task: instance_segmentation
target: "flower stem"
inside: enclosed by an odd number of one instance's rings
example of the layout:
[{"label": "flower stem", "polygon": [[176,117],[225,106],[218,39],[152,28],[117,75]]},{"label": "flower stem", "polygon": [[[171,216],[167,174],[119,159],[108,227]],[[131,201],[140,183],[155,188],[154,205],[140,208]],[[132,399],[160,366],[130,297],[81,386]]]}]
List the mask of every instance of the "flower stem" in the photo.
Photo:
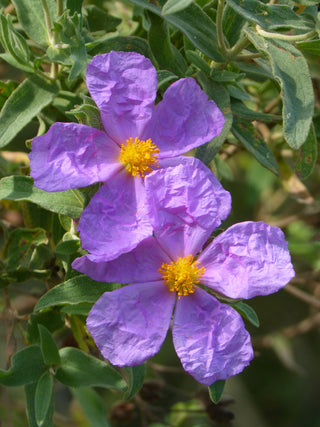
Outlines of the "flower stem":
[{"label": "flower stem", "polygon": [[224,0],[218,0],[217,11],[216,19],[217,35],[217,39],[218,45],[223,53],[227,56],[228,49],[227,48],[225,44],[223,32],[223,21],[222,23],[224,4]]},{"label": "flower stem", "polygon": [[317,35],[317,31],[315,30],[302,34],[296,35],[290,35],[271,32],[268,32],[264,30],[258,25],[256,27],[256,32],[266,38],[278,39],[281,40],[288,41],[290,42],[307,40]]}]

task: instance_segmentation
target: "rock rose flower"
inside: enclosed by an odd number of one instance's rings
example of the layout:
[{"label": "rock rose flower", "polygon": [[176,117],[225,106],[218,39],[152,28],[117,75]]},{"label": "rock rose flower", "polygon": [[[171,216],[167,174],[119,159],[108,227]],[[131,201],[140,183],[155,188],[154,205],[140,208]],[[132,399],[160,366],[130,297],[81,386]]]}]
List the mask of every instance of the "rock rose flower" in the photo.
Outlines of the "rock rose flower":
[{"label": "rock rose flower", "polygon": [[245,222],[236,224],[220,234],[206,246],[205,243],[213,231],[229,213],[231,205],[230,194],[224,190],[216,179],[193,159],[179,165],[156,171],[145,178],[147,211],[154,229],[154,236],[144,240],[134,250],[108,262],[98,261],[94,262],[86,256],[76,259],[73,264],[74,268],[98,281],[115,282],[129,285],[113,291],[104,293],[91,309],[87,321],[87,328],[104,357],[116,366],[131,366],[141,364],[158,352],[166,336],[173,313],[172,331],[174,347],[185,370],[199,382],[208,385],[241,372],[254,356],[249,334],[238,312],[228,305],[220,302],[212,293],[230,298],[250,298],[275,292],[287,284],[294,274],[284,235],[280,229],[261,222]]},{"label": "rock rose flower", "polygon": [[136,247],[139,242],[153,233],[144,208],[145,193],[144,186],[144,177],[156,169],[165,167],[166,159],[179,156],[189,150],[207,142],[220,133],[224,125],[224,116],[212,100],[211,102],[192,77],[178,80],[167,89],[161,102],[154,106],[157,89],[157,73],[150,60],[135,52],[111,52],[106,54],[95,56],[87,67],[87,88],[99,108],[104,129],[100,130],[76,123],[54,123],[46,134],[34,138],[30,155],[31,174],[37,187],[47,191],[59,191],[83,187],[99,182],[105,183],[92,198],[89,204],[83,211],[78,228],[83,248],[105,260],[114,258]]}]

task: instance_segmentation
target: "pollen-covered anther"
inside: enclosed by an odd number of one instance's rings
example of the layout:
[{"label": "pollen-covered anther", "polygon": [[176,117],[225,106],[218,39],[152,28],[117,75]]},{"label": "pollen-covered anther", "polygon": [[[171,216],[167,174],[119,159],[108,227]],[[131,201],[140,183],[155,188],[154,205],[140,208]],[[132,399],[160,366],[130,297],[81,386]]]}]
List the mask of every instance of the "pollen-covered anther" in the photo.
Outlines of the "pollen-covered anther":
[{"label": "pollen-covered anther", "polygon": [[151,139],[143,140],[139,140],[136,136],[135,140],[131,137],[126,141],[126,145],[122,144],[121,149],[119,160],[125,167],[128,172],[133,176],[139,176],[144,177],[146,173],[153,171],[152,167],[157,166],[158,161],[157,156],[159,150],[155,144],[153,143]]},{"label": "pollen-covered anther", "polygon": [[163,263],[158,271],[162,275],[162,279],[168,287],[170,291],[178,293],[179,300],[181,296],[185,296],[195,292],[196,286],[200,281],[201,276],[205,273],[205,268],[200,266],[200,261],[194,261],[193,255],[188,255],[187,257],[183,257],[179,258],[176,262],[172,262],[169,264]]}]

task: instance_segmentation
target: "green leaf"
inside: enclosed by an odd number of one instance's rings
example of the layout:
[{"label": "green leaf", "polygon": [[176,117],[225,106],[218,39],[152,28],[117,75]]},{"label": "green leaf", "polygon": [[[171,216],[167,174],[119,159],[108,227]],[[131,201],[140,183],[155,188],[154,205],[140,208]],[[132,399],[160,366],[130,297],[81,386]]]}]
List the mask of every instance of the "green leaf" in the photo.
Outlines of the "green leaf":
[{"label": "green leaf", "polygon": [[239,301],[234,303],[230,304],[235,310],[254,325],[254,326],[259,327],[260,323],[257,315],[253,308],[247,304],[242,301]]},{"label": "green leaf", "polygon": [[[36,382],[25,385],[25,391],[27,407],[28,427],[40,427],[36,420],[35,407],[35,396],[36,392],[37,384]],[[50,405],[45,419],[41,427],[53,427],[54,400],[52,394]]]},{"label": "green leaf", "polygon": [[[37,258],[37,246],[43,245],[47,242],[47,238],[45,230],[38,228],[33,229],[17,228],[11,232],[3,248],[3,258],[4,256],[7,271],[13,271],[17,269],[33,269],[40,268],[42,264],[41,259],[39,263]],[[44,261],[48,259],[47,252],[44,257]]]},{"label": "green leaf", "polygon": [[53,403],[53,377],[49,372],[45,372],[40,378],[36,386],[35,395],[35,399],[34,403],[35,407],[35,418],[37,423],[39,427],[48,427],[48,422],[47,417]]},{"label": "green leaf", "polygon": [[87,302],[94,303],[104,292],[113,290],[112,285],[109,283],[97,282],[84,275],[79,275],[61,284],[56,286],[42,296],[36,305],[34,310],[42,310],[42,309],[57,305],[72,304],[77,304]]},{"label": "green leaf", "polygon": [[161,18],[155,14],[149,12],[148,14],[151,25],[148,34],[149,43],[153,53],[158,63],[159,67],[163,69],[168,69],[179,76],[183,76],[187,68],[185,61],[182,55],[177,48],[176,48],[171,44],[169,31],[167,23]]},{"label": "green leaf", "polygon": [[106,406],[104,400],[91,388],[82,387],[75,389],[71,389],[72,393],[76,398],[79,402],[80,406],[88,420],[91,426],[98,427],[111,427],[107,419]]},{"label": "green leaf", "polygon": [[15,30],[11,21],[11,16],[6,17],[1,14],[0,17],[0,40],[2,44],[5,49],[17,62],[25,65],[31,72],[33,69],[32,63],[30,61],[30,49],[25,39],[20,33]]},{"label": "green leaf", "polygon": [[46,365],[44,364],[41,351],[39,345],[32,345],[24,348],[13,355],[11,361],[11,367],[6,371],[0,369],[0,384],[7,386],[18,386],[23,385],[37,381],[46,369]]},{"label": "green leaf", "polygon": [[266,30],[289,29],[310,30],[311,28],[309,23],[305,21],[302,17],[294,12],[289,5],[279,4],[273,5],[269,5],[257,0],[227,0],[229,6],[235,10],[248,21],[259,25]]},{"label": "green leaf", "polygon": [[281,121],[283,117],[276,115],[268,114],[256,111],[249,109],[246,105],[241,102],[236,100],[232,100],[231,105],[232,113],[243,119],[250,121],[257,120],[257,121],[270,122],[274,122]]},{"label": "green leaf", "polygon": [[67,232],[68,233],[65,233],[63,237],[63,241],[58,244],[55,249],[55,252],[60,255],[71,255],[77,252],[80,247],[81,247],[80,240],[78,237],[71,233]]},{"label": "green leaf", "polygon": [[101,120],[100,112],[97,106],[84,102],[84,103],[80,105],[66,113],[67,115],[71,115],[75,117],[79,122],[80,124],[84,124],[97,129],[102,129],[103,127]]},{"label": "green leaf", "polygon": [[284,136],[289,145],[293,149],[298,149],[306,140],[308,136],[311,124],[314,108],[314,98],[312,82],[306,60],[299,50],[286,41],[265,39],[248,29],[247,33],[250,39],[257,49],[267,54],[272,67],[274,78],[280,83],[283,103],[283,118]]},{"label": "green leaf", "polygon": [[197,148],[196,152],[196,156],[206,164],[209,164],[219,150],[226,138],[228,134],[231,127],[233,118],[230,107],[230,97],[227,90],[222,86],[218,84],[204,74],[200,72],[198,75],[199,81],[204,90],[207,94],[209,98],[215,101],[217,105],[223,113],[225,120],[224,126],[220,135],[214,138],[208,143]]},{"label": "green leaf", "polygon": [[48,331],[53,332],[62,328],[65,326],[64,318],[58,310],[54,309],[46,309],[48,310],[38,313],[32,313],[29,319],[27,326],[27,339],[29,343],[33,344],[40,343],[39,324],[44,325]]},{"label": "green leaf", "polygon": [[208,387],[209,395],[211,399],[214,403],[218,403],[222,395],[224,388],[225,384],[225,380],[219,380],[217,381]]},{"label": "green leaf", "polygon": [[272,152],[267,145],[263,139],[258,131],[254,127],[251,122],[246,121],[235,116],[233,120],[232,132],[237,139],[245,146],[247,150],[251,152],[258,161],[265,167],[273,172],[278,175],[279,173],[279,169],[276,161]]},{"label": "green leaf", "polygon": [[309,177],[313,170],[317,160],[318,151],[317,146],[317,140],[314,127],[315,126],[311,125],[309,134],[305,142],[300,149],[300,154],[299,159],[295,166],[295,170],[298,175],[301,179],[305,179]]},{"label": "green leaf", "polygon": [[160,70],[158,71],[157,72],[158,85],[157,88],[159,90],[163,90],[163,91],[172,83],[177,80],[178,80],[178,76],[171,72],[166,70]]},{"label": "green leaf", "polygon": [[192,65],[197,67],[198,69],[202,71],[206,74],[209,74],[210,72],[210,67],[208,63],[195,51],[191,50],[186,50],[186,52],[185,53],[188,60]]},{"label": "green leaf", "polygon": [[0,81],[0,108],[1,110],[5,102],[9,97],[14,90],[15,90],[18,85],[18,83],[14,81],[8,81],[6,82]]},{"label": "green leaf", "polygon": [[61,364],[56,373],[56,379],[66,385],[72,387],[97,386],[116,389],[123,392],[126,388],[126,383],[118,372],[104,362],[92,356],[91,356],[76,348],[70,347],[66,347],[60,350]]},{"label": "green leaf", "polygon": [[227,4],[226,4],[223,11],[223,33],[228,40],[231,46],[240,40],[242,30],[247,21],[244,17],[240,15],[233,9]]},{"label": "green leaf", "polygon": [[54,98],[57,94],[59,89],[57,84],[49,81],[37,75],[32,75],[32,76],[23,81],[12,94],[5,103],[0,115],[0,147],[3,147],[9,143],[18,133],[21,130],[46,106],[51,103]]},{"label": "green leaf", "polygon": [[121,19],[114,17],[109,14],[104,10],[94,5],[86,5],[85,7],[86,17],[88,25],[90,32],[102,31],[105,33],[116,31],[116,27],[122,22]]},{"label": "green leaf", "polygon": [[296,46],[297,48],[310,54],[320,56],[320,39],[315,40],[302,42],[297,43]]},{"label": "green leaf", "polygon": [[71,15],[75,13],[73,12],[78,12],[80,15],[81,11],[83,0],[67,0],[66,3],[66,8],[70,10]]},{"label": "green leaf", "polygon": [[127,367],[126,370],[129,376],[128,380],[129,386],[128,384],[128,389],[126,393],[125,398],[129,400],[130,399],[135,396],[135,394],[139,391],[143,384],[146,372],[146,368],[145,364],[141,364],[141,365],[131,367]]},{"label": "green leaf", "polygon": [[49,366],[54,365],[60,365],[61,362],[59,354],[58,348],[51,334],[46,327],[40,324],[38,325],[40,336],[40,346],[42,353],[44,362]]},{"label": "green leaf", "polygon": [[78,218],[83,210],[83,206],[72,190],[48,193],[33,186],[33,180],[31,177],[23,176],[11,176],[0,179],[0,199],[3,199],[19,201],[23,200],[32,202],[50,211],[67,215],[73,218]]},{"label": "green leaf", "polygon": [[194,0],[167,0],[162,9],[162,15],[167,15],[175,13],[180,11],[184,9],[189,6],[192,2]]},{"label": "green leaf", "polygon": [[[200,6],[192,2],[188,7],[178,12],[162,16],[166,21],[180,30],[190,41],[194,46],[204,53],[210,58],[220,62],[224,62],[224,58],[217,47],[217,41],[216,28],[215,24],[201,8]],[[146,0],[128,0],[131,2],[158,15],[161,15],[161,9],[150,2]]]},{"label": "green leaf", "polygon": [[143,55],[149,58],[154,64],[155,62],[152,52],[148,43],[143,38],[130,36],[119,36],[106,39],[102,38],[86,44],[87,51],[92,55],[95,55],[104,53],[109,52],[112,50],[129,52],[134,51]]},{"label": "green leaf", "polygon": [[63,306],[60,310],[61,312],[66,313],[70,315],[78,315],[87,317],[88,314],[92,307],[92,303],[81,303],[77,304]]},{"label": "green leaf", "polygon": [[[45,46],[49,44],[49,36],[44,13],[41,1],[37,0],[12,0],[18,15],[19,21],[23,27],[25,31],[34,42],[41,45]],[[55,1],[51,0],[46,0],[51,21],[52,23],[56,18],[56,6]]]}]

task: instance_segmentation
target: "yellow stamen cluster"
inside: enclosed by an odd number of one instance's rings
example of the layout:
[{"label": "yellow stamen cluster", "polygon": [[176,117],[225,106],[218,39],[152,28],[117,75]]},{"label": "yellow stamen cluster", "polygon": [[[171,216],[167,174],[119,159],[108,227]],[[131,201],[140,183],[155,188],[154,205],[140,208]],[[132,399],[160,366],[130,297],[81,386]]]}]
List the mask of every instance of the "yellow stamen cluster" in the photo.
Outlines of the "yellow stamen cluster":
[{"label": "yellow stamen cluster", "polygon": [[151,139],[145,140],[140,140],[136,137],[134,141],[132,137],[126,141],[127,145],[121,144],[121,150],[119,160],[125,166],[126,170],[134,176],[140,176],[144,177],[146,173],[153,171],[149,166],[155,166],[158,162],[157,157],[157,153],[159,153],[159,149],[157,147],[152,141]]},{"label": "yellow stamen cluster", "polygon": [[168,286],[169,290],[173,292],[177,292],[180,300],[180,296],[185,296],[194,292],[197,287],[196,284],[198,284],[202,275],[206,272],[204,267],[200,267],[200,261],[194,261],[192,254],[185,257],[179,258],[176,262],[172,262],[169,264],[163,263],[158,271],[162,276],[164,283]]}]

